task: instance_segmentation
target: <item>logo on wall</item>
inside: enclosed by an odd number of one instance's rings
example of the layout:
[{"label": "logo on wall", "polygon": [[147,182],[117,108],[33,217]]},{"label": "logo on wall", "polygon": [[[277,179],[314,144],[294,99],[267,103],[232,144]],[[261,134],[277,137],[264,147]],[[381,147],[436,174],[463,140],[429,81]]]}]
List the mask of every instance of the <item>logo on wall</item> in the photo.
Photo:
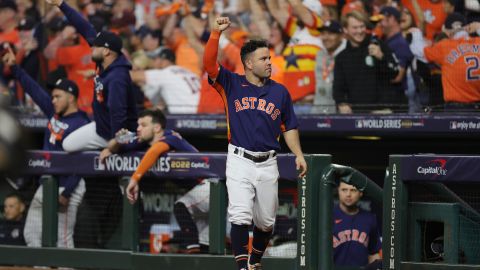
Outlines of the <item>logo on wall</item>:
[{"label": "logo on wall", "polygon": [[425,175],[445,176],[446,175],[448,170],[445,168],[447,161],[446,159],[435,159],[426,162],[426,166],[419,166],[417,169],[417,173]]}]

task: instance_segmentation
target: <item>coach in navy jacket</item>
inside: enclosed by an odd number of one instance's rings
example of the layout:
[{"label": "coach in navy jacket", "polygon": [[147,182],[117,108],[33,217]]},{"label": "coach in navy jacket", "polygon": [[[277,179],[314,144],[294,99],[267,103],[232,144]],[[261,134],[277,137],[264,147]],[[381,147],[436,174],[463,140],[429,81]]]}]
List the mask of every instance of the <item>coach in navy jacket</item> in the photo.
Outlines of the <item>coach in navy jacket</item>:
[{"label": "coach in navy jacket", "polygon": [[106,31],[97,33],[91,24],[87,21],[76,11],[69,6],[62,0],[47,0],[48,3],[58,6],[69,21],[76,29],[87,41],[92,48],[92,60],[96,62],[97,66],[98,74],[95,78],[93,109],[95,121],[72,134],[64,140],[63,147],[68,152],[92,149],[97,149],[106,147],[109,140],[114,137],[115,133],[123,128],[135,131],[137,116],[134,93],[131,78],[129,72],[131,65],[121,51],[122,47],[122,41],[116,34]]}]

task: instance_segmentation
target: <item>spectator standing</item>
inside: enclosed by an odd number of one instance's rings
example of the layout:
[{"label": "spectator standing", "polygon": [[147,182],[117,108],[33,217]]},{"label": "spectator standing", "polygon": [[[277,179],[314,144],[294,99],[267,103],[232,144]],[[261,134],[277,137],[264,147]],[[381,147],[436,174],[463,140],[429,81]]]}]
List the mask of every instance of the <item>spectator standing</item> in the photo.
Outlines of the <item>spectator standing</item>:
[{"label": "spectator standing", "polygon": [[193,114],[197,113],[199,103],[200,91],[200,78],[192,72],[175,64],[176,59],[173,51],[164,47],[159,47],[154,51],[146,53],[152,60],[153,69],[134,71],[130,72],[133,81],[138,84],[143,85],[142,89],[146,97],[151,101],[154,106],[158,104],[161,99],[165,102],[169,113],[178,114]]},{"label": "spectator standing", "polygon": [[335,101],[333,98],[333,82],[334,78],[333,73],[335,62],[335,57],[346,48],[346,41],[343,37],[342,28],[339,22],[335,21],[326,21],[320,29],[321,35],[321,39],[325,49],[318,51],[316,59],[315,77],[316,75],[315,84],[316,84],[315,95],[312,109],[312,113],[316,114],[321,113],[336,113],[336,108]]},{"label": "spectator standing", "polygon": [[400,25],[401,15],[400,11],[396,8],[391,6],[385,6],[380,12],[383,16],[383,17],[380,23],[384,36],[385,42],[395,55],[399,65],[399,71],[397,76],[391,81],[393,90],[398,101],[397,104],[404,100],[406,93],[408,96],[409,112],[419,112],[420,108],[420,101],[415,88],[408,89],[407,80],[407,72],[411,65],[414,57],[409,47],[408,43],[402,34]]},{"label": "spectator standing", "polygon": [[461,14],[457,13],[453,13],[447,17],[444,27],[444,32],[449,37],[431,46],[427,46],[419,30],[413,31],[413,38],[411,46],[412,52],[420,59],[439,64],[441,67],[442,81],[444,92],[444,98],[446,108],[451,109],[478,109],[478,102],[480,102],[480,80],[478,46],[480,41],[480,37],[470,37],[468,33],[479,33],[480,29],[480,23],[476,22],[466,25],[466,18]]},{"label": "spectator standing", "polygon": [[339,113],[345,114],[352,113],[352,105],[372,105],[376,108],[384,106],[382,104],[392,102],[392,96],[391,81],[398,73],[398,65],[393,54],[381,41],[367,34],[366,30],[367,20],[365,15],[357,11],[353,11],[342,17],[342,26],[348,40],[347,46],[335,59],[333,89],[333,95],[338,107]]}]

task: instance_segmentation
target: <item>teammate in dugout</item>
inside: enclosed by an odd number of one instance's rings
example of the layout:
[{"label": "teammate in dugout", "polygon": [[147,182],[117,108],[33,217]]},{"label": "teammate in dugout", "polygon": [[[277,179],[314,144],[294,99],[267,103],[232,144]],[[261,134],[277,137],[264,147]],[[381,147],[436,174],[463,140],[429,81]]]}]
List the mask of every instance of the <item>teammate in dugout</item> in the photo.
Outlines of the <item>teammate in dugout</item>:
[{"label": "teammate in dugout", "polygon": [[[106,158],[114,153],[133,151],[147,151],[132,176],[126,190],[127,197],[132,204],[136,202],[138,198],[139,187],[138,183],[146,172],[154,165],[159,157],[163,154],[170,151],[187,152],[198,152],[198,150],[183,138],[178,133],[171,130],[165,129],[166,123],[166,118],[160,110],[145,110],[139,114],[137,131],[138,141],[127,144],[121,144],[114,139],[109,142],[107,147],[100,153],[100,161],[103,163]],[[179,239],[182,245],[182,249],[189,253],[198,253],[202,250],[206,250],[209,244],[208,225],[208,218],[210,187],[209,183],[204,180],[175,202],[174,209],[174,213],[181,230]],[[129,131],[125,129],[118,131],[118,135]]]},{"label": "teammate in dugout", "polygon": [[93,101],[93,111],[94,121],[71,134],[63,141],[63,148],[68,152],[79,151],[93,149],[97,149],[106,147],[108,142],[120,129],[125,128],[131,130],[135,130],[136,125],[137,113],[132,82],[129,72],[131,68],[131,65],[122,52],[122,41],[120,37],[112,32],[104,31],[97,33],[91,24],[79,13],[62,0],[46,0],[47,3],[57,6],[63,13],[68,20],[83,37],[92,48],[92,59],[96,64],[98,72],[94,79],[94,85],[95,97]]},{"label": "teammate in dugout", "polygon": [[[8,48],[8,52],[4,55],[2,60],[5,65],[9,66],[14,77],[19,81],[25,92],[29,94],[45,115],[50,119],[46,128],[43,145],[43,150],[52,151],[64,151],[62,144],[66,136],[81,127],[89,123],[90,121],[86,113],[78,109],[77,101],[78,93],[78,87],[74,82],[67,79],[61,79],[57,81],[50,97],[46,91],[21,68],[15,64],[16,58],[11,48]],[[84,181],[81,177],[74,175],[69,176],[59,176],[59,203],[58,228],[58,241],[57,246],[61,247],[74,248],[73,236],[77,210],[82,200],[86,190]],[[40,247],[42,238],[42,219],[43,187],[41,183],[33,198],[27,216],[24,232],[25,240],[28,246]]]},{"label": "teammate in dugout", "polygon": [[334,262],[336,266],[350,266],[363,267],[368,265],[369,269],[377,269],[380,259],[381,243],[380,236],[375,215],[359,208],[358,203],[364,194],[352,185],[340,181],[338,188],[339,204],[334,207],[333,214],[333,238]]},{"label": "teammate in dugout", "polygon": [[[298,125],[290,95],[285,87],[270,79],[272,69],[267,42],[260,40],[251,40],[245,43],[241,49],[241,58],[245,71],[244,77],[229,71],[217,63],[218,44],[221,33],[229,27],[230,21],[228,17],[219,17],[215,21],[210,37],[206,45],[203,62],[211,84],[220,94],[226,107],[229,140],[227,162],[226,166],[227,188],[229,196],[228,218],[232,225],[231,236],[233,252],[239,269],[261,269],[261,259],[269,241],[275,220],[278,203],[278,179],[279,175],[275,152],[280,150],[279,137],[282,132],[287,145],[296,157],[296,168],[301,169],[300,178],[306,174],[307,166],[299,143]],[[252,252],[249,257],[247,248],[249,239],[248,230],[253,220],[254,225],[253,234]]]}]

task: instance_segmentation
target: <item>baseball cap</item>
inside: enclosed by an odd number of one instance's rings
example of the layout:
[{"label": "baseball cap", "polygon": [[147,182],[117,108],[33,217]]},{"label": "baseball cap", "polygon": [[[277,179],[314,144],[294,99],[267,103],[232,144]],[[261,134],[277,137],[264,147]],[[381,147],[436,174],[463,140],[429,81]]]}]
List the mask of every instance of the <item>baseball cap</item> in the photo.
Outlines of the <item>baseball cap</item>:
[{"label": "baseball cap", "polygon": [[8,0],[0,0],[0,9],[10,8],[11,9],[15,11],[17,11],[17,6],[15,2],[16,1]]},{"label": "baseball cap", "polygon": [[61,79],[59,79],[55,84],[54,89],[59,89],[67,92],[75,96],[76,98],[77,96],[78,98],[79,90],[75,82],[72,81],[65,78]]},{"label": "baseball cap", "polygon": [[104,47],[109,49],[120,54],[121,54],[122,45],[122,41],[120,37],[117,35],[111,32],[107,31],[103,31],[98,33],[93,43],[93,46],[100,47]]},{"label": "baseball cap", "polygon": [[174,63],[175,63],[175,56],[174,52],[170,49],[165,47],[160,47],[152,51],[146,53],[148,57],[153,58],[161,58],[166,59]]},{"label": "baseball cap", "polygon": [[32,30],[35,26],[36,24],[34,20],[30,17],[26,17],[21,20],[20,21],[18,26],[17,29],[21,31],[25,31]]},{"label": "baseball cap", "polygon": [[320,16],[322,11],[322,5],[320,1],[318,0],[303,0],[303,5],[309,9],[311,11],[315,13]]},{"label": "baseball cap", "polygon": [[321,31],[327,31],[333,33],[342,33],[342,28],[339,22],[337,21],[327,21],[318,29]]},{"label": "baseball cap", "polygon": [[458,13],[455,12],[447,16],[447,17],[444,24],[445,29],[454,30],[459,29],[466,25],[466,18],[462,14]]},{"label": "baseball cap", "polygon": [[401,15],[400,11],[396,8],[392,6],[386,6],[381,9],[380,14],[384,15],[385,17],[389,16],[393,16],[397,21],[400,21],[401,17]]}]

